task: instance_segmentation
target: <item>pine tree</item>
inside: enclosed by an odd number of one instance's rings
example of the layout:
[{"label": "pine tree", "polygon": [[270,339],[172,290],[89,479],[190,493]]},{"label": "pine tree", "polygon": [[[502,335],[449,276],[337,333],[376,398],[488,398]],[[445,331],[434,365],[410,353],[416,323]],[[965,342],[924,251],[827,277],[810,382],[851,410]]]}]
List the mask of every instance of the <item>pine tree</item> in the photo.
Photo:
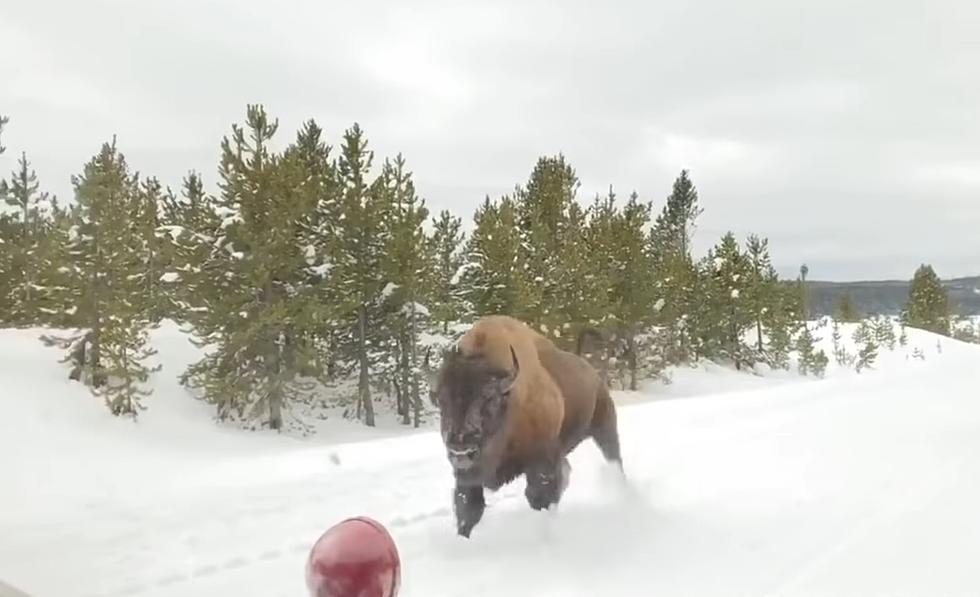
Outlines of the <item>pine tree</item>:
[{"label": "pine tree", "polygon": [[753,365],[753,359],[742,341],[742,334],[754,322],[749,298],[747,294],[751,280],[751,265],[740,249],[734,235],[729,231],[712,252],[708,263],[709,281],[712,291],[710,295],[709,316],[713,322],[709,329],[708,344],[714,347],[715,355],[731,359],[739,370],[745,365]]},{"label": "pine tree", "polygon": [[523,318],[534,327],[554,325],[558,318],[555,313],[560,301],[558,288],[561,274],[562,246],[561,240],[565,235],[568,219],[569,210],[575,202],[575,196],[580,183],[574,170],[565,160],[563,154],[556,156],[539,158],[525,187],[516,189],[515,196],[516,222],[521,243],[519,257],[525,279],[530,282],[525,289]]},{"label": "pine tree", "polygon": [[521,318],[526,311],[528,279],[524,275],[521,259],[520,244],[515,205],[509,197],[505,196],[497,203],[492,203],[488,196],[474,214],[475,227],[467,243],[466,254],[468,259],[462,279],[462,293],[471,308],[474,317],[492,314],[508,314]]},{"label": "pine tree", "polygon": [[41,263],[44,240],[49,224],[51,201],[47,193],[38,192],[39,184],[35,171],[31,168],[25,153],[21,154],[18,171],[12,173],[10,184],[0,181],[0,195],[4,195],[6,205],[14,209],[9,221],[13,227],[14,237],[8,237],[5,243],[5,251],[9,251],[6,261],[7,283],[8,295],[5,302],[8,310],[5,319],[19,325],[29,325],[39,323],[41,319],[42,297]]},{"label": "pine tree", "polygon": [[307,337],[295,339],[299,345],[310,349],[315,362],[307,362],[304,367],[309,373],[330,384],[347,381],[342,376],[349,361],[350,318],[342,296],[344,291],[337,267],[345,229],[346,214],[342,211],[341,198],[342,185],[336,162],[331,156],[332,147],[323,140],[323,131],[314,120],[307,120],[297,134],[296,141],[284,152],[299,163],[307,178],[299,193],[304,216],[297,219],[299,242],[303,249],[303,265],[297,273],[297,284],[308,289],[316,303]]},{"label": "pine tree", "polygon": [[607,278],[600,276],[595,261],[599,255],[592,251],[587,210],[583,209],[577,202],[569,206],[566,224],[559,238],[561,257],[558,264],[554,286],[556,300],[550,315],[544,322],[547,328],[552,332],[553,340],[566,349],[574,350],[578,334],[583,327],[594,328],[603,315],[609,313],[608,305]]},{"label": "pine tree", "polygon": [[638,337],[651,324],[654,313],[654,267],[646,234],[647,227],[650,222],[651,204],[639,202],[638,195],[634,192],[613,221],[612,237],[615,241],[613,257],[611,307],[615,331],[624,344],[624,353],[629,374],[629,388],[635,391],[638,387],[638,373],[643,357]]},{"label": "pine tree", "polygon": [[[791,295],[785,291],[785,286],[779,279],[770,259],[768,240],[753,234],[747,238],[745,255],[751,266],[747,302],[754,320],[756,336],[756,350],[773,368],[787,368],[792,334],[796,326],[795,319],[796,306]],[[763,330],[768,341],[764,341]]]},{"label": "pine tree", "polygon": [[2,134],[5,127],[9,122],[9,117],[3,116],[5,115],[0,114],[0,156],[4,153],[6,149],[2,144]]},{"label": "pine tree", "polygon": [[798,338],[796,347],[799,354],[798,367],[800,374],[805,375],[812,373],[818,377],[822,377],[825,373],[826,368],[829,363],[829,359],[822,349],[816,350],[816,340],[811,332],[808,328],[804,327]]},{"label": "pine tree", "polygon": [[[613,313],[614,287],[618,276],[619,246],[616,233],[620,216],[612,188],[604,197],[597,194],[587,211],[587,223],[584,233],[584,241],[577,244],[586,258],[580,293],[583,299],[581,320],[578,325],[598,332],[600,338],[589,336],[582,348],[609,382],[608,365],[616,353],[615,336],[615,317]],[[583,330],[573,323],[572,334],[576,339]]]},{"label": "pine tree", "polygon": [[[16,274],[14,266],[15,242],[18,237],[16,224],[8,214],[0,213],[0,289],[14,288],[16,284]],[[9,303],[11,298],[10,293],[0,291],[0,326],[8,323],[9,315],[12,309]]]},{"label": "pine tree", "polygon": [[144,407],[142,401],[150,392],[140,386],[154,369],[143,362],[155,353],[147,344],[146,331],[150,327],[144,281],[145,269],[139,257],[142,239],[131,215],[139,211],[138,177],[130,173],[125,157],[117,150],[114,138],[112,143],[103,144],[101,151],[86,164],[82,175],[73,177],[77,209],[66,247],[68,268],[65,288],[52,297],[64,312],[75,315],[82,329],[78,334],[50,340],[69,350],[65,360],[74,361],[71,377],[92,386],[94,394],[103,397],[112,414],[136,416]]},{"label": "pine tree", "polygon": [[812,370],[817,377],[822,377],[825,375],[826,369],[829,363],[829,359],[824,351],[822,349],[815,352],[812,359]]},{"label": "pine tree", "polygon": [[846,348],[841,342],[842,339],[839,322],[835,319],[832,324],[832,331],[833,353],[836,361],[839,366],[846,367],[850,367],[853,363],[853,357],[847,352]]},{"label": "pine tree", "polygon": [[[164,196],[162,221],[156,230],[156,235],[161,244],[161,249],[166,255],[167,270],[159,277],[170,304],[171,315],[181,321],[189,322],[195,310],[206,311],[214,306],[213,300],[221,297],[211,295],[221,284],[215,277],[225,275],[216,269],[225,260],[215,260],[212,253],[216,251],[215,244],[222,230],[214,199],[205,193],[202,180],[196,172],[192,171],[182,180],[182,193],[179,199],[170,195]],[[226,255],[223,250],[217,255]]]},{"label": "pine tree", "polygon": [[923,264],[917,269],[911,282],[908,299],[903,314],[903,320],[907,326],[922,329],[946,336],[950,335],[951,310],[947,293],[939,277],[930,265]]},{"label": "pine tree", "polygon": [[663,212],[657,218],[654,225],[654,230],[659,239],[661,248],[670,254],[689,255],[695,220],[704,212],[699,204],[697,191],[686,170],[682,170],[680,174],[674,181],[672,192],[667,198]]},{"label": "pine tree", "polygon": [[410,413],[415,427],[419,427],[422,419],[421,379],[418,347],[420,335],[430,314],[429,309],[422,303],[433,258],[426,252],[432,246],[423,229],[423,224],[428,216],[426,204],[416,194],[411,172],[406,170],[404,157],[399,153],[393,162],[386,160],[381,176],[383,191],[389,206],[388,215],[389,243],[385,250],[383,270],[390,292],[385,299],[388,315],[386,328],[392,332],[394,343],[393,385],[396,389],[398,411],[404,424],[409,424]]},{"label": "pine tree", "polygon": [[[222,156],[219,170],[221,195],[215,199],[214,212],[220,220],[214,232],[208,230],[210,216],[202,209],[203,231],[190,231],[188,238],[202,243],[200,250],[207,255],[203,263],[181,273],[199,294],[186,297],[189,306],[183,311],[201,345],[210,345],[206,356],[187,370],[184,381],[203,390],[205,400],[216,405],[219,418],[242,417],[259,420],[270,429],[282,430],[289,405],[308,399],[313,385],[298,374],[310,357],[301,340],[312,321],[316,303],[310,292],[299,283],[304,264],[299,223],[308,217],[305,185],[310,181],[307,170],[295,154],[277,155],[270,151],[271,141],[278,128],[278,120],[271,120],[261,106],[250,105],[247,109],[246,126],[232,125],[232,137],[222,139]],[[189,195],[198,192],[193,178]]]},{"label": "pine tree", "polygon": [[138,190],[138,210],[133,214],[140,238],[140,257],[146,271],[144,282],[144,291],[148,299],[150,317],[155,322],[159,322],[164,316],[173,313],[167,295],[161,288],[161,279],[169,264],[169,257],[164,247],[164,241],[156,234],[162,222],[161,214],[164,204],[175,202],[169,189],[165,190],[157,178],[150,177],[142,180]]},{"label": "pine tree", "polygon": [[794,334],[799,327],[799,311],[800,307],[797,295],[791,286],[776,279],[776,273],[771,271],[772,279],[769,284],[770,299],[763,315],[763,325],[768,338],[768,343],[766,347],[766,355],[769,365],[776,369],[790,369],[789,354],[792,348],[792,339]]},{"label": "pine tree", "polygon": [[880,316],[875,319],[874,323],[875,341],[880,346],[887,346],[889,350],[895,350],[896,339],[893,324],[890,318],[886,316]]},{"label": "pine tree", "polygon": [[862,320],[853,336],[853,340],[859,347],[859,349],[856,366],[856,371],[859,373],[863,370],[871,367],[878,355],[878,346],[876,340],[876,332],[875,327],[868,319]]},{"label": "pine tree", "polygon": [[462,219],[452,215],[448,210],[443,210],[432,220],[433,232],[430,242],[432,246],[429,250],[435,261],[431,268],[431,289],[429,293],[432,319],[444,334],[448,332],[450,324],[461,320],[464,312],[463,298],[461,294],[460,283],[466,258],[465,251],[466,236],[462,229]]},{"label": "pine tree", "polygon": [[[13,248],[13,241],[17,237],[16,228],[8,215],[0,211],[0,289],[13,287],[15,283],[15,277],[13,263],[14,252]],[[9,302],[10,298],[7,293],[0,291],[0,324],[6,323],[7,315],[11,309]],[[0,113],[0,156],[4,153],[6,148],[2,144],[2,132],[9,119]],[[4,202],[6,197],[6,183],[0,178],[0,203]]]},{"label": "pine tree", "polygon": [[39,268],[41,279],[41,287],[38,294],[40,317],[41,322],[58,328],[84,327],[85,321],[79,318],[78,303],[70,289],[73,277],[72,260],[71,255],[72,235],[77,232],[80,219],[80,210],[77,205],[66,208],[60,206],[56,199],[52,198],[50,221],[40,247]]},{"label": "pine tree", "polygon": [[858,311],[849,292],[845,292],[840,298],[836,307],[835,320],[846,323],[858,322],[863,318]]},{"label": "pine tree", "polygon": [[813,370],[815,350],[815,342],[812,334],[808,329],[804,328],[797,340],[796,349],[799,354],[798,369],[801,375],[806,375]]},{"label": "pine tree", "polygon": [[363,412],[365,425],[375,426],[375,415],[370,386],[372,359],[371,344],[378,340],[371,336],[381,328],[383,315],[380,308],[384,286],[382,267],[385,249],[389,241],[385,227],[388,207],[381,177],[371,184],[368,179],[374,152],[369,150],[361,128],[356,124],[345,132],[338,163],[338,169],[341,186],[339,208],[344,217],[337,250],[337,275],[340,282],[340,298],[353,341],[347,352],[352,355],[358,371],[358,413]]},{"label": "pine tree", "polygon": [[669,362],[678,363],[698,356],[695,343],[703,348],[701,340],[694,340],[697,335],[703,338],[704,334],[695,330],[708,324],[696,318],[705,310],[697,305],[706,298],[695,289],[700,286],[704,291],[704,280],[699,281],[699,272],[691,253],[691,244],[696,219],[703,211],[699,204],[698,192],[685,169],[673,182],[672,192],[667,198],[663,209],[656,219],[650,233],[650,243],[656,272],[659,306],[657,323],[665,332],[666,357]]}]

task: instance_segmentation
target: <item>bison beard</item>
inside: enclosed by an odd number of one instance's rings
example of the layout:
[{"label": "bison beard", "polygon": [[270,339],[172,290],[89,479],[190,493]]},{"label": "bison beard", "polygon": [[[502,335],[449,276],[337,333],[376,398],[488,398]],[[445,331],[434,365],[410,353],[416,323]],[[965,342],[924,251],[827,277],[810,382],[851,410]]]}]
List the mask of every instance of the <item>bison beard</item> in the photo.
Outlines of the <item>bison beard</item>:
[{"label": "bison beard", "polygon": [[486,489],[496,490],[524,474],[527,485],[525,496],[530,507],[538,511],[558,504],[569,482],[570,466],[566,457],[582,440],[591,437],[607,460],[622,469],[615,406],[597,371],[581,356],[559,349],[552,342],[515,319],[504,316],[488,316],[477,322],[447,355],[437,378],[431,386],[433,403],[440,409],[442,438],[455,476],[454,507],[458,533],[467,538],[484,514]]}]

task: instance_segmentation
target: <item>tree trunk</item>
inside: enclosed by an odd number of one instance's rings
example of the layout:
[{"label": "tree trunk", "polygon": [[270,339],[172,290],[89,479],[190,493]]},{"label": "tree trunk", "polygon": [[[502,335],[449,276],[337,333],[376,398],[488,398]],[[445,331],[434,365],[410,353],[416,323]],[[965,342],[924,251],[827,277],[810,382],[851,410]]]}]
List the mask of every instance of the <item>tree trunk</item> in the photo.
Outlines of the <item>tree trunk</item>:
[{"label": "tree trunk", "polygon": [[762,332],[762,325],[761,318],[756,320],[757,334],[757,339],[758,349],[761,353],[764,349],[763,339]]},{"label": "tree trunk", "polygon": [[403,330],[400,336],[399,372],[401,377],[401,386],[402,390],[401,395],[400,413],[402,416],[402,423],[406,425],[410,423],[409,393],[410,383],[409,359],[407,331]]},{"label": "tree trunk", "polygon": [[637,360],[635,336],[633,332],[629,332],[626,339],[629,358],[630,383],[629,386],[631,391],[636,391],[638,387],[637,372]]},{"label": "tree trunk", "polygon": [[281,430],[283,421],[282,416],[283,399],[282,386],[282,348],[280,342],[274,341],[270,343],[271,345],[270,356],[267,367],[268,367],[267,375],[271,378],[272,382],[268,397],[267,396],[269,411],[269,428],[275,430]]},{"label": "tree trunk", "polygon": [[391,379],[391,384],[394,388],[397,408],[397,414],[404,417],[407,410],[406,400],[404,396],[404,392],[398,378],[398,373],[397,370]]},{"label": "tree trunk", "polygon": [[[29,249],[31,237],[31,225],[29,222],[29,206],[25,200],[23,215],[23,226],[24,226],[22,239],[23,245],[24,290],[23,303],[21,317],[24,323],[28,323],[28,314],[36,316],[37,314],[31,312],[30,306],[33,280],[33,273],[29,256]],[[26,189],[27,180],[23,181]]]},{"label": "tree trunk", "polygon": [[411,369],[411,392],[410,396],[412,400],[414,416],[413,425],[417,429],[421,424],[421,413],[422,405],[418,372],[417,351],[417,333],[414,302],[410,314],[410,327],[409,331],[410,339],[410,343],[408,352]]},{"label": "tree trunk", "polygon": [[92,386],[96,388],[102,387],[107,382],[106,377],[101,365],[101,327],[98,327],[92,331],[92,339],[90,344],[89,359],[90,366],[92,373]]},{"label": "tree trunk", "polygon": [[367,351],[367,305],[361,304],[359,311],[359,360],[360,364],[359,385],[359,403],[363,405],[365,421],[365,424],[370,427],[375,427],[375,415],[369,387],[369,361]]},{"label": "tree trunk", "polygon": [[729,332],[731,345],[730,350],[735,363],[736,370],[741,371],[740,346],[740,341],[738,335],[738,327],[736,323],[736,310],[733,305],[731,312],[731,319],[730,330]]}]

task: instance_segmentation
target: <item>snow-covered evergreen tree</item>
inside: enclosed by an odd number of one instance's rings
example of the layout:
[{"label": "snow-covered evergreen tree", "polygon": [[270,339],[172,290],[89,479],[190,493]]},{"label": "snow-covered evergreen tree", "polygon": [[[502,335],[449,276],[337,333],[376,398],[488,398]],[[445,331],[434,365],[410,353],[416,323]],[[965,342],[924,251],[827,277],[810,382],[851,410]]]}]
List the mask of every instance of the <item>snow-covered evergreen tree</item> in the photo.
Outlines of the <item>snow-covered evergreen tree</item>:
[{"label": "snow-covered evergreen tree", "polygon": [[882,315],[874,318],[874,324],[875,340],[879,347],[886,347],[890,350],[895,350],[896,338],[892,320],[888,316]]},{"label": "snow-covered evergreen tree", "polygon": [[12,173],[9,183],[0,180],[0,193],[4,198],[4,202],[13,212],[7,217],[9,226],[3,249],[5,255],[3,268],[6,273],[6,282],[3,287],[7,295],[2,302],[6,305],[4,318],[7,322],[19,325],[33,325],[41,322],[41,311],[44,294],[42,276],[44,243],[50,224],[52,202],[47,193],[39,191],[39,184],[36,173],[30,166],[26,153],[22,153],[16,171]]},{"label": "snow-covered evergreen tree", "polygon": [[432,221],[433,232],[430,238],[431,248],[427,251],[435,261],[430,268],[431,274],[429,279],[431,286],[428,293],[432,320],[444,335],[448,333],[450,324],[461,320],[465,312],[465,306],[460,284],[466,259],[465,249],[466,235],[462,230],[462,219],[453,215],[449,210],[443,210]]},{"label": "snow-covered evergreen tree", "polygon": [[497,203],[492,203],[488,196],[474,214],[474,229],[467,243],[466,253],[468,261],[461,282],[461,290],[475,317],[491,314],[509,314],[520,318],[525,311],[527,287],[531,282],[524,274],[519,246],[521,241],[516,223],[516,212],[514,202],[506,195]]},{"label": "snow-covered evergreen tree", "polygon": [[594,328],[603,315],[607,313],[608,286],[604,279],[598,275],[596,261],[599,257],[591,245],[589,231],[588,212],[577,203],[569,205],[566,222],[559,239],[562,256],[558,262],[557,277],[554,283],[556,301],[550,315],[544,322],[554,341],[561,347],[573,350],[579,333],[583,327]]},{"label": "snow-covered evergreen tree", "polygon": [[68,351],[65,359],[73,362],[71,377],[89,384],[96,394],[102,396],[113,415],[135,415],[145,406],[141,403],[150,391],[142,386],[152,369],[144,363],[154,352],[147,345],[146,331],[151,327],[145,281],[146,271],[140,256],[143,239],[132,217],[140,208],[138,177],[130,173],[125,157],[117,149],[114,141],[103,144],[101,151],[86,164],[82,175],[73,177],[76,205],[64,252],[60,256],[65,257],[64,286],[52,290],[52,300],[78,324],[79,331],[71,336],[52,339]]},{"label": "snow-covered evergreen tree", "polygon": [[3,116],[5,115],[0,114],[0,156],[4,153],[6,149],[2,144],[2,137],[3,131],[5,127],[9,122],[9,117]]},{"label": "snow-covered evergreen tree", "polygon": [[840,298],[837,305],[835,315],[835,319],[840,322],[849,323],[857,322],[861,321],[862,317],[853,301],[849,292],[845,292]]},{"label": "snow-covered evergreen tree", "polygon": [[798,369],[801,375],[807,375],[811,373],[818,377],[822,377],[830,361],[822,349],[816,349],[816,341],[811,331],[805,326],[799,336],[796,343],[796,348],[798,352]]},{"label": "snow-covered evergreen tree", "polygon": [[853,335],[853,339],[858,347],[858,353],[855,368],[858,373],[872,366],[878,355],[878,345],[876,335],[876,326],[871,320],[863,319]]},{"label": "snow-covered evergreen tree", "polygon": [[753,318],[755,327],[755,349],[771,367],[782,369],[788,368],[789,364],[788,358],[793,336],[798,324],[798,303],[787,285],[780,280],[771,262],[768,240],[753,234],[747,238],[745,255],[750,265],[751,273],[747,297],[747,302]]},{"label": "snow-covered evergreen tree", "polygon": [[388,360],[393,364],[392,379],[395,392],[397,409],[405,425],[411,421],[416,428],[421,424],[423,408],[419,351],[420,336],[431,313],[425,304],[426,284],[431,277],[432,256],[427,252],[432,246],[422,227],[429,214],[425,201],[417,196],[411,172],[406,169],[404,157],[400,154],[392,161],[386,161],[381,176],[382,188],[388,208],[388,245],[385,249],[382,267],[388,291],[385,295],[386,327],[391,337],[394,350]]},{"label": "snow-covered evergreen tree", "polygon": [[337,164],[340,182],[339,208],[344,220],[339,232],[336,254],[338,287],[341,310],[350,334],[347,351],[358,372],[357,412],[368,426],[375,426],[374,405],[371,394],[371,367],[381,356],[374,347],[383,340],[380,336],[383,331],[383,291],[387,285],[382,267],[389,242],[389,231],[386,227],[390,205],[383,179],[379,177],[372,183],[369,178],[373,155],[361,128],[356,124],[346,131]]},{"label": "snow-covered evergreen tree", "polygon": [[169,189],[165,189],[156,177],[143,178],[139,186],[137,209],[132,215],[140,238],[139,254],[146,272],[144,283],[151,319],[158,323],[164,316],[174,314],[168,293],[164,291],[162,277],[169,268],[170,255],[165,248],[165,240],[156,233],[162,223],[164,205],[175,201]]},{"label": "snow-covered evergreen tree", "polygon": [[[184,263],[180,276],[198,292],[193,296],[186,295],[185,316],[200,344],[209,346],[209,354],[188,369],[184,380],[203,391],[204,399],[217,406],[219,418],[244,417],[276,430],[283,428],[289,404],[307,399],[313,385],[298,374],[311,357],[300,341],[312,318],[316,303],[308,290],[296,282],[303,272],[304,252],[299,242],[301,223],[308,215],[309,204],[305,201],[304,186],[309,179],[304,163],[294,155],[276,155],[269,149],[279,121],[270,119],[261,106],[249,105],[245,127],[233,124],[231,137],[222,139],[220,196],[215,199],[213,212],[201,205],[196,180],[192,178],[185,191],[191,204],[198,203],[199,230],[185,230],[188,256],[207,255],[199,266]],[[220,220],[212,231],[214,214]]]},{"label": "snow-covered evergreen tree", "polygon": [[839,322],[834,318],[832,325],[832,332],[833,354],[838,365],[844,367],[850,367],[853,363],[853,358],[842,343],[842,336]]},{"label": "snow-covered evergreen tree", "polygon": [[947,336],[950,335],[951,310],[947,292],[941,280],[930,265],[923,264],[916,271],[911,282],[908,299],[903,312],[903,321],[907,326],[917,328]]},{"label": "snow-covered evergreen tree", "polygon": [[691,255],[691,243],[696,218],[704,212],[699,203],[698,193],[686,170],[682,170],[678,177],[674,180],[672,191],[668,197],[663,211],[657,218],[654,225],[654,233],[657,237],[657,243],[667,254],[684,255]]},{"label": "snow-covered evergreen tree", "polygon": [[639,382],[638,373],[645,360],[652,357],[657,363],[662,362],[662,357],[658,352],[645,356],[638,338],[649,330],[656,313],[654,308],[656,287],[654,283],[655,270],[650,245],[647,241],[647,230],[651,215],[651,205],[640,201],[634,192],[613,220],[612,237],[614,241],[613,265],[611,283],[610,308],[615,334],[623,344],[623,354],[629,375],[629,389],[636,390]]},{"label": "snow-covered evergreen tree", "polygon": [[655,261],[657,293],[658,297],[657,323],[665,333],[666,358],[669,362],[678,363],[698,356],[695,344],[701,341],[695,341],[696,329],[707,324],[697,320],[697,314],[703,312],[703,297],[696,289],[701,285],[698,268],[692,255],[691,244],[696,219],[703,211],[699,204],[698,192],[685,169],[674,181],[671,194],[667,197],[664,207],[656,219],[650,233],[651,253]]},{"label": "snow-covered evergreen tree", "polygon": [[562,273],[563,246],[570,207],[576,200],[576,193],[580,183],[572,167],[561,154],[551,157],[540,157],[534,167],[525,186],[517,188],[514,196],[517,229],[520,240],[519,262],[522,266],[523,277],[528,282],[525,286],[522,317],[533,327],[545,328],[552,332],[560,325],[561,315],[556,312],[561,301],[560,292]]},{"label": "snow-covered evergreen tree", "polygon": [[754,323],[749,293],[751,286],[752,269],[748,259],[742,252],[733,234],[728,232],[711,253],[710,260],[706,262],[708,280],[712,290],[707,312],[711,322],[704,340],[712,355],[730,359],[739,370],[744,365],[751,366],[755,361],[751,351],[742,340],[742,334]]}]

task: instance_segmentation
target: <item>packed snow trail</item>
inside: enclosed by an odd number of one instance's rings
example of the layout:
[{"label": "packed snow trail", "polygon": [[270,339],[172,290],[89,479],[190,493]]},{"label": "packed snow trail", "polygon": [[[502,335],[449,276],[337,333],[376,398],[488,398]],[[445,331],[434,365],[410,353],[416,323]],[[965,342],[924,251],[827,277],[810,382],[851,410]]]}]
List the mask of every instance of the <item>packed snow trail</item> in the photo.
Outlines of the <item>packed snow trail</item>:
[{"label": "packed snow trail", "polygon": [[[621,406],[620,422],[628,487],[620,487],[593,444],[584,442],[572,457],[572,480],[557,514],[532,512],[524,502],[522,480],[489,497],[488,510],[469,541],[455,536],[450,499],[451,477],[436,433],[335,445],[215,430],[204,416],[200,428],[187,424],[179,438],[161,427],[106,424],[98,403],[67,415],[53,405],[66,400],[87,401],[87,396],[49,371],[39,380],[37,358],[51,358],[50,350],[22,345],[0,381],[15,394],[0,429],[5,438],[0,461],[11,483],[0,496],[0,578],[37,596],[304,596],[303,561],[316,536],[342,518],[363,513],[386,523],[402,554],[403,597],[479,597],[485,595],[748,595],[772,597],[822,595],[964,595],[980,586],[980,519],[975,515],[980,498],[980,348],[946,340],[938,355],[935,336],[911,331],[909,337],[927,352],[926,361],[906,360],[906,349],[883,353],[877,370],[860,375],[836,370],[824,381],[782,379],[746,390]],[[188,400],[172,387],[155,400]]]}]

